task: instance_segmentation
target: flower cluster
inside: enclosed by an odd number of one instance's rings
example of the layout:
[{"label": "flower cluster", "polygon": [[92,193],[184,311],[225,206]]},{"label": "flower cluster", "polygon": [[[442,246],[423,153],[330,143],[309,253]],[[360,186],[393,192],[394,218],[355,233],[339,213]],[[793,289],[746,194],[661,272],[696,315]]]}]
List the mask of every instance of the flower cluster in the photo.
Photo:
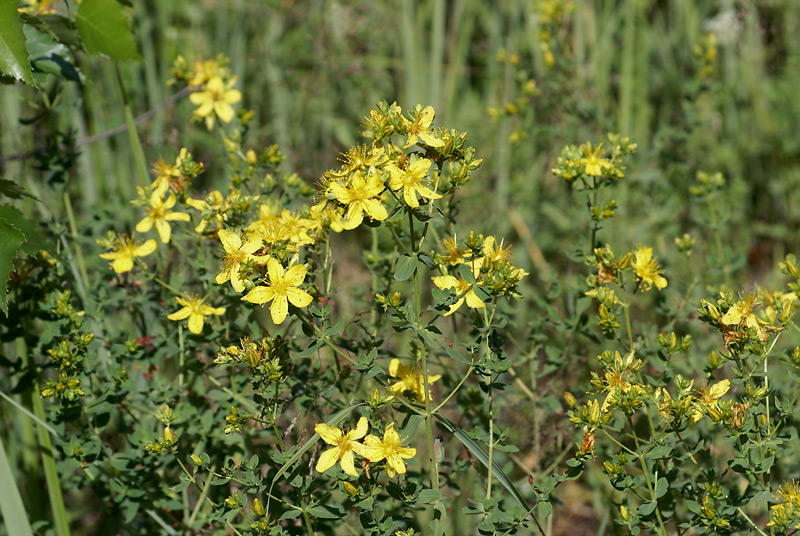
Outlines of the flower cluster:
[{"label": "flower cluster", "polygon": [[634,152],[636,148],[636,144],[631,143],[629,139],[616,134],[609,134],[607,147],[601,143],[593,146],[589,141],[580,146],[568,145],[562,151],[552,172],[556,175],[561,177],[570,184],[579,184],[586,189],[595,189],[605,184],[610,184],[624,177],[625,167],[622,163],[622,158]]},{"label": "flower cluster", "polygon": [[524,270],[513,265],[510,261],[511,255],[510,246],[496,240],[494,236],[486,237],[470,232],[462,247],[455,238],[446,237],[442,242],[442,252],[435,255],[440,275],[431,278],[436,287],[442,290],[451,290],[456,293],[453,301],[443,316],[451,315],[465,302],[469,308],[478,309],[484,308],[486,303],[491,297],[503,295],[517,297],[516,286],[528,273]]}]

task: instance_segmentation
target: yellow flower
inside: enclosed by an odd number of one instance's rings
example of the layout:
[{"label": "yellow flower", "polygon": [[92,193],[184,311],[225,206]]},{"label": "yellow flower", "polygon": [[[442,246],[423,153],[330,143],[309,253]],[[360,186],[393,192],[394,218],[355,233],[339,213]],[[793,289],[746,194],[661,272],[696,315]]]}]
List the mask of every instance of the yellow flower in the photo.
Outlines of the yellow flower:
[{"label": "yellow flower", "polygon": [[243,292],[245,288],[240,276],[240,271],[243,264],[250,260],[262,263],[267,261],[265,257],[260,258],[252,255],[262,247],[262,240],[253,235],[243,244],[239,234],[222,229],[217,233],[226,253],[223,259],[224,267],[223,271],[216,276],[216,284],[223,284],[230,280],[232,287],[238,292]]},{"label": "yellow flower", "polygon": [[467,254],[468,250],[467,248],[460,247],[455,237],[445,237],[442,241],[442,248],[444,252],[437,256],[442,260],[450,265],[454,266],[465,262],[465,254]]},{"label": "yellow flower", "polygon": [[[465,300],[469,308],[485,308],[484,302],[475,294],[473,285],[462,278],[457,278],[450,275],[436,276],[431,278],[435,285],[440,289],[454,288],[457,295],[465,294],[455,302],[444,316],[449,316],[459,309]],[[477,276],[479,272],[479,269],[472,272]]]},{"label": "yellow flower", "polygon": [[652,258],[652,247],[646,247],[636,250],[635,255],[635,259],[632,264],[634,272],[643,285],[643,290],[649,290],[654,284],[659,291],[666,287],[668,283],[666,279],[662,276],[664,272],[661,268],[656,259]]},{"label": "yellow flower", "polygon": [[759,320],[754,313],[756,305],[756,295],[748,295],[744,300],[740,300],[734,303],[728,311],[718,320],[723,324],[736,327],[745,326],[754,329],[760,330]]},{"label": "yellow flower", "polygon": [[338,463],[346,474],[357,477],[354,462],[354,455],[364,456],[365,445],[356,442],[367,434],[368,424],[366,417],[361,417],[358,422],[356,428],[345,433],[342,429],[320,423],[315,426],[315,431],[325,442],[334,447],[323,452],[316,465],[316,470],[321,473],[326,471]]},{"label": "yellow flower", "polygon": [[178,304],[183,306],[183,308],[167,316],[168,320],[179,321],[188,318],[188,327],[189,331],[195,334],[199,334],[202,332],[204,320],[206,316],[224,314],[226,309],[223,307],[216,308],[203,304],[205,297],[201,298],[197,296],[186,296],[186,298],[176,297]]},{"label": "yellow flower", "polygon": [[417,198],[417,194],[424,198],[431,199],[441,199],[441,195],[433,191],[423,184],[427,178],[427,174],[432,162],[428,159],[420,159],[410,164],[407,170],[401,170],[396,165],[391,165],[387,167],[390,176],[389,187],[393,190],[403,189],[403,196],[407,205],[414,208],[419,207],[419,203]]},{"label": "yellow flower", "polygon": [[270,301],[274,302],[270,307],[271,318],[275,324],[282,324],[288,313],[288,302],[299,308],[308,306],[312,300],[312,296],[298,287],[303,283],[306,275],[306,267],[302,265],[295,265],[284,272],[284,268],[277,259],[270,257],[267,264],[269,279],[269,285],[256,287],[242,298],[249,302],[262,305]]},{"label": "yellow flower", "polygon": [[207,127],[209,130],[213,127],[215,119],[215,114],[225,123],[231,122],[235,114],[232,104],[239,102],[241,99],[241,92],[230,87],[237,81],[235,77],[230,80],[226,86],[220,77],[214,76],[207,83],[204,91],[193,92],[190,96],[191,102],[199,107],[194,112],[195,116],[205,118]]},{"label": "yellow flower", "polygon": [[584,165],[585,173],[590,176],[598,176],[602,175],[604,169],[612,168],[612,164],[609,160],[601,158],[602,150],[602,144],[599,144],[592,152],[591,147],[591,143],[587,143],[584,148],[584,158],[581,159],[581,164]]},{"label": "yellow flower", "polygon": [[[437,138],[431,130],[429,130],[435,115],[435,109],[431,106],[427,106],[419,112],[413,123],[401,115],[400,118],[407,129],[409,138],[403,148],[405,149],[421,141],[431,147],[443,147],[444,143],[441,139]],[[397,106],[397,113],[400,113],[400,108]]]},{"label": "yellow flower", "polygon": [[146,208],[147,216],[138,223],[136,227],[136,232],[147,232],[155,225],[162,243],[166,244],[169,243],[171,235],[171,228],[168,221],[190,221],[190,214],[169,211],[176,204],[176,198],[174,194],[170,194],[166,200],[162,200],[163,190],[157,189],[152,192],[150,199],[150,208]]},{"label": "yellow flower", "polygon": [[401,364],[397,358],[390,360],[389,371],[390,376],[398,378],[400,380],[389,387],[396,395],[400,396],[407,393],[411,395],[419,402],[425,402],[426,390],[429,399],[431,398],[430,393],[430,385],[441,378],[441,375],[434,375],[428,374],[428,389],[423,389],[424,381],[424,375],[418,370],[414,370]]},{"label": "yellow flower", "polygon": [[309,219],[302,218],[295,212],[291,212],[283,208],[279,217],[281,225],[289,240],[296,246],[306,245],[314,243],[314,239],[309,236],[308,231],[312,223]]},{"label": "yellow flower", "polygon": [[[385,459],[390,469],[399,474],[404,474],[406,471],[406,466],[403,459],[409,459],[414,457],[416,453],[416,448],[402,446],[402,441],[398,434],[394,429],[394,425],[390,424],[385,431],[382,440],[371,434],[366,437],[364,441],[365,447],[363,456],[373,463],[378,462]],[[389,474],[390,478],[395,475]]]},{"label": "yellow flower", "polygon": [[139,245],[135,245],[132,237],[125,235],[120,235],[114,241],[114,249],[112,252],[100,254],[101,258],[112,260],[110,264],[111,268],[118,274],[130,271],[133,266],[133,261],[135,257],[143,257],[149,255],[155,251],[157,244],[154,239],[150,239]]},{"label": "yellow flower", "polygon": [[338,201],[347,206],[347,211],[343,228],[349,230],[354,229],[362,223],[364,211],[374,220],[381,221],[387,218],[388,214],[379,197],[384,188],[383,182],[377,173],[371,175],[369,180],[365,180],[361,171],[355,171],[352,176],[350,186],[346,187],[334,182],[329,187],[336,197]]}]

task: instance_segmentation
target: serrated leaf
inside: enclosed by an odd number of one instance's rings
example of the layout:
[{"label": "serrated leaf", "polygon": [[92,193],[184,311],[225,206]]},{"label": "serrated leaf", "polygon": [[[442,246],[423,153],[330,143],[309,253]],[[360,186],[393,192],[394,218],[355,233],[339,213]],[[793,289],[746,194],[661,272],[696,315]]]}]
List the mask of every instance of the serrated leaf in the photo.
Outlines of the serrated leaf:
[{"label": "serrated leaf", "polygon": [[135,60],[140,61],[141,57],[137,51],[133,36],[129,30],[121,5],[115,0],[84,0],[78,9],[76,17],[78,30],[82,38],[87,51],[92,54],[104,54],[115,60]]},{"label": "serrated leaf", "polygon": [[417,266],[417,258],[404,254],[399,257],[395,266],[394,276],[393,276],[396,281],[406,281],[412,276]]},{"label": "serrated leaf", "polygon": [[25,36],[23,32],[23,25],[17,10],[18,4],[17,0],[0,0],[0,73],[34,86],[30,60],[26,47]]},{"label": "serrated leaf", "polygon": [[13,199],[20,199],[24,196],[34,199],[38,199],[29,193],[22,187],[12,181],[4,179],[0,179],[0,194]]},{"label": "serrated leaf", "polygon": [[37,225],[25,216],[15,207],[8,205],[0,206],[0,221],[4,221],[8,224],[16,229],[22,234],[24,241],[20,248],[29,255],[34,255],[42,250],[46,251],[52,255],[57,256],[55,250],[52,244],[46,241],[40,232]]},{"label": "serrated leaf", "polygon": [[3,238],[0,242],[0,307],[8,317],[7,297],[6,297],[9,275],[13,268],[12,261],[16,254],[18,249],[24,244],[25,239],[21,232],[1,219],[0,222],[0,234]]}]

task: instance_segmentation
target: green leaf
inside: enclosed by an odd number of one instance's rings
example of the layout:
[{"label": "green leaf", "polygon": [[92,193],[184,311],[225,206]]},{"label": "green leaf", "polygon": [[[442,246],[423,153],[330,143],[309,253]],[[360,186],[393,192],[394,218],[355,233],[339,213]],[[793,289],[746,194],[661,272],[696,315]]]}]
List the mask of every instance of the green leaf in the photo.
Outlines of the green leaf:
[{"label": "green leaf", "polygon": [[440,499],[441,494],[438,490],[430,489],[423,489],[419,494],[417,500],[417,504],[432,504]]},{"label": "green leaf", "polygon": [[660,498],[666,494],[669,488],[668,480],[664,477],[660,477],[656,483],[655,490],[655,495],[656,499]]},{"label": "green leaf", "polygon": [[656,501],[649,501],[642,504],[639,508],[639,514],[643,516],[647,516],[651,514],[655,509],[657,504]]},{"label": "green leaf", "polygon": [[0,512],[9,536],[32,536],[33,533],[25,512],[25,510],[17,485],[2,442],[2,438],[0,438],[0,487],[1,485],[4,493],[0,493]]},{"label": "green leaf", "polygon": [[657,445],[646,452],[643,456],[647,459],[659,459],[665,457],[670,454],[673,450],[672,448],[665,445]]},{"label": "green leaf", "polygon": [[133,36],[130,31],[121,6],[116,0],[84,0],[78,9],[76,17],[78,29],[88,52],[92,54],[104,54],[115,60],[135,60],[140,61],[141,57],[137,51]]},{"label": "green leaf", "polygon": [[32,85],[34,85],[30,61],[26,47],[23,26],[17,11],[18,0],[0,0],[0,73]]},{"label": "green leaf", "polygon": [[396,264],[394,274],[394,279],[397,281],[406,281],[412,276],[417,266],[417,258],[404,254],[399,257]]},{"label": "green leaf", "polygon": [[24,196],[34,199],[38,199],[36,197],[30,194],[22,187],[12,181],[4,179],[0,179],[0,194],[13,199],[20,199]]},{"label": "green leaf", "polygon": [[17,208],[9,205],[0,206],[0,220],[11,226],[17,230],[22,234],[24,241],[21,247],[22,250],[29,255],[34,255],[43,250],[56,257],[56,251],[52,244],[45,240],[39,230],[37,225],[20,212]]},{"label": "green leaf", "polygon": [[[485,467],[489,467],[488,455],[484,452],[483,448],[470,437],[466,432],[444,417],[440,415],[436,414],[436,418],[439,420],[443,427],[456,436],[456,437]],[[491,469],[493,475],[517,501],[527,512],[529,506],[523,496],[497,464],[493,459]]]},{"label": "green leaf", "polygon": [[315,518],[328,519],[339,519],[345,516],[339,505],[332,506],[330,505],[317,505],[312,507],[308,511],[309,515]]},{"label": "green leaf", "polygon": [[49,35],[58,42],[73,48],[81,48],[82,42],[79,33],[67,17],[55,14],[32,15],[24,13],[19,13],[23,22],[34,27],[38,30]]},{"label": "green leaf", "polygon": [[12,260],[18,250],[26,240],[21,232],[1,219],[0,221],[0,235],[4,237],[0,242],[0,307],[8,317],[8,311],[6,295],[9,275],[13,268],[12,264]]}]

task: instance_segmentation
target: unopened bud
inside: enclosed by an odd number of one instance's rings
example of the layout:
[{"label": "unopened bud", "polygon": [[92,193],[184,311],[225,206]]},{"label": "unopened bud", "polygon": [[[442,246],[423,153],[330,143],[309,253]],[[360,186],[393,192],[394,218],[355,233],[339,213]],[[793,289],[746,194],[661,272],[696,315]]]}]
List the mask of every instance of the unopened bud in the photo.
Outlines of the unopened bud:
[{"label": "unopened bud", "polygon": [[257,497],[253,501],[252,508],[254,513],[260,517],[265,515],[265,510],[261,502]]},{"label": "unopened bud", "polygon": [[247,163],[250,165],[255,165],[257,162],[257,156],[254,150],[251,149],[247,151],[246,156]]},{"label": "unopened bud", "polygon": [[563,397],[565,402],[569,407],[573,407],[575,406],[577,402],[575,397],[570,392],[566,391],[563,393]]}]

